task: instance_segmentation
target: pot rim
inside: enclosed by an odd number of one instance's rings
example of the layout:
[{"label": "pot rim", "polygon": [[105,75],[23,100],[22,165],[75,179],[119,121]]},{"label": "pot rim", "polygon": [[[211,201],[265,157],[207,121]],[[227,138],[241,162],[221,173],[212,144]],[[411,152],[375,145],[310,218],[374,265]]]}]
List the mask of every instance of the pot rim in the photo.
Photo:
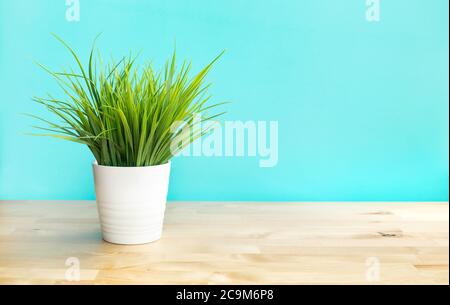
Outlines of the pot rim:
[{"label": "pot rim", "polygon": [[126,169],[130,170],[137,169],[151,169],[161,167],[166,167],[171,165],[171,162],[170,159],[167,163],[159,165],[149,166],[139,166],[141,167],[136,166],[124,167],[114,166],[110,166],[98,165],[98,163],[95,159],[95,161],[93,161],[93,166],[97,168],[119,169]]}]

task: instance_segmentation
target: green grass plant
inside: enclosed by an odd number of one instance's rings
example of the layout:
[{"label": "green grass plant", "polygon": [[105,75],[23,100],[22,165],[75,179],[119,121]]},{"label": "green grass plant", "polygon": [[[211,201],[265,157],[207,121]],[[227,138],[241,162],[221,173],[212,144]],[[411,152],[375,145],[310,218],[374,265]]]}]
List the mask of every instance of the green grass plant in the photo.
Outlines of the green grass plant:
[{"label": "green grass plant", "polygon": [[[155,71],[150,63],[139,67],[136,62],[137,57],[131,56],[122,57],[121,61],[104,64],[100,55],[94,56],[96,50],[95,43],[90,52],[88,64],[84,67],[74,50],[59,37],[55,36],[73,56],[77,68],[54,72],[43,65],[39,65],[53,76],[64,93],[64,98],[56,98],[49,94],[46,98],[35,97],[34,101],[42,105],[56,117],[54,121],[31,115],[45,124],[45,126],[32,126],[44,132],[34,135],[41,136],[48,136],[87,145],[97,161],[99,165],[119,167],[139,167],[165,164],[177,153],[208,132],[205,128],[198,128],[197,123],[205,127],[204,123],[219,116],[224,113],[207,114],[222,103],[209,104],[211,97],[208,93],[210,84],[206,83],[206,77],[214,64],[223,53],[216,58],[198,73],[191,77],[191,62],[184,61],[181,68],[177,68],[175,51],[161,71]],[[184,137],[174,152],[172,142]],[[180,125],[184,128],[173,128],[174,124]],[[182,131],[187,129],[195,131],[188,133]]]}]

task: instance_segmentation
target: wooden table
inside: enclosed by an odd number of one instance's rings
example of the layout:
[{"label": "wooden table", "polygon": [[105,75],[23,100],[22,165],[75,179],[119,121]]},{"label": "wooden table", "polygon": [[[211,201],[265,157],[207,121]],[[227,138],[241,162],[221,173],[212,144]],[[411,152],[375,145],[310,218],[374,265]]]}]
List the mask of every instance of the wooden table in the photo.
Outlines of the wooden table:
[{"label": "wooden table", "polygon": [[0,283],[5,284],[187,284],[303,284],[449,284],[449,203],[170,203],[167,210],[165,228],[162,240],[153,244],[138,246],[119,246],[102,242],[95,204],[91,202],[22,202],[0,201]]}]

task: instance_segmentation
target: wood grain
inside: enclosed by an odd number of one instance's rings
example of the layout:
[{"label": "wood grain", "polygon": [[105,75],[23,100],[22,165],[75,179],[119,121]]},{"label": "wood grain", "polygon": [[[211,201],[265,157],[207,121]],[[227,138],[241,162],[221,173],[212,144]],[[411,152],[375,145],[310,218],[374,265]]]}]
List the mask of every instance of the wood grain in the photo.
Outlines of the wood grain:
[{"label": "wood grain", "polygon": [[[170,203],[167,210],[165,228],[162,240],[153,244],[138,246],[119,246],[102,242],[95,202],[24,202],[0,201],[0,284],[445,284],[449,284],[449,203],[217,203]],[[66,260],[73,257],[80,261],[80,281],[68,282]]]}]

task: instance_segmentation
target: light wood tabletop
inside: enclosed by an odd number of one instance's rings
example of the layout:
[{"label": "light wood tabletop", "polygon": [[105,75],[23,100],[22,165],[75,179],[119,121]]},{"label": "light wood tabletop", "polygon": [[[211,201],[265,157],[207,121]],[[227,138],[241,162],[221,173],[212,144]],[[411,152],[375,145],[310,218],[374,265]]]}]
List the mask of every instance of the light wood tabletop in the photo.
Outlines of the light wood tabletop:
[{"label": "light wood tabletop", "polygon": [[95,202],[29,202],[0,201],[0,283],[5,284],[448,284],[449,280],[449,203],[243,203],[168,203],[163,239],[150,245],[132,246],[113,245],[102,241]]}]

